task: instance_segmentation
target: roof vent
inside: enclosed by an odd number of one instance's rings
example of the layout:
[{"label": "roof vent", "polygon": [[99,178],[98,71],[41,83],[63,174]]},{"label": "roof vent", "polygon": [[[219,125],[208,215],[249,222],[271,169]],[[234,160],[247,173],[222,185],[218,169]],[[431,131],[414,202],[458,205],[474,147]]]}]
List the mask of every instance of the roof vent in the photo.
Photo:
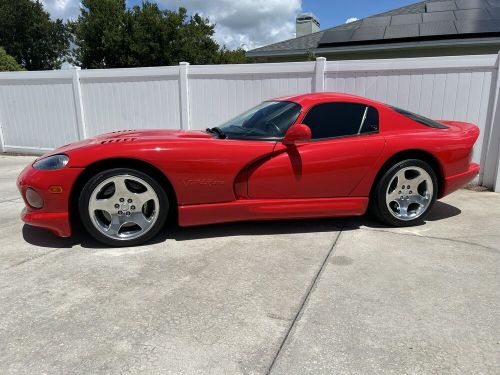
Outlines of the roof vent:
[{"label": "roof vent", "polygon": [[320,24],[318,19],[313,13],[307,12],[309,13],[305,13],[299,14],[296,18],[296,37],[300,37],[302,36],[311,34],[320,31]]}]

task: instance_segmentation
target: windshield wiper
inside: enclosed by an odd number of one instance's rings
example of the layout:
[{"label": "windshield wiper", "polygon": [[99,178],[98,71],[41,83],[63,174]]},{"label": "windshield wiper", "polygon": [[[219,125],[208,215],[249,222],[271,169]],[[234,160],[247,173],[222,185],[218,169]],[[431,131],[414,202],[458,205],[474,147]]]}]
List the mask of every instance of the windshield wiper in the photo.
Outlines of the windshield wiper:
[{"label": "windshield wiper", "polygon": [[226,134],[218,127],[215,127],[211,128],[207,128],[206,131],[207,133],[216,134],[219,138],[223,139],[227,138]]}]

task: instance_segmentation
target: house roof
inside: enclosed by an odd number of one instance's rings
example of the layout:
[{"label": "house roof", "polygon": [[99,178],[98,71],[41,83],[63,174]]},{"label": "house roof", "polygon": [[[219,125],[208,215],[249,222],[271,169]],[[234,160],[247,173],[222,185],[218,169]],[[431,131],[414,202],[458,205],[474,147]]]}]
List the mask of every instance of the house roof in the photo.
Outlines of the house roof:
[{"label": "house roof", "polygon": [[299,51],[304,52],[310,50],[321,51],[321,48],[343,47],[386,43],[405,43],[419,41],[432,41],[450,39],[481,38],[496,36],[500,36],[500,0],[427,0],[375,15],[353,22],[326,29],[315,33],[261,47],[247,52],[247,56],[284,55]]}]

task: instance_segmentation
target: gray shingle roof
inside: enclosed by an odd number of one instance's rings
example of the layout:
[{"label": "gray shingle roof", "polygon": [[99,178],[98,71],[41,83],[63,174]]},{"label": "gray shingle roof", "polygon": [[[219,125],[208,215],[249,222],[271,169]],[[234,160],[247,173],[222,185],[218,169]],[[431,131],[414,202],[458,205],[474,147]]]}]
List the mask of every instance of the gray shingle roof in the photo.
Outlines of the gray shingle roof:
[{"label": "gray shingle roof", "polygon": [[272,44],[248,51],[248,56],[258,56],[263,53],[302,51],[316,49],[319,44],[327,46],[381,42],[388,42],[408,38],[421,39],[431,37],[437,39],[452,36],[462,38],[465,34],[484,35],[490,33],[500,34],[500,0],[427,0],[382,13],[353,22],[326,29],[315,33]]}]

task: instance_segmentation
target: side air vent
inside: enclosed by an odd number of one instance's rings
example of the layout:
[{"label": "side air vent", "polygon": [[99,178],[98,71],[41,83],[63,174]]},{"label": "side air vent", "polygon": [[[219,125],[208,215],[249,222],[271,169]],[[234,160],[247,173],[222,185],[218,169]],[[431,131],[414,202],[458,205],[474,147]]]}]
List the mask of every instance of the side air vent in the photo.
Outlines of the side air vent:
[{"label": "side air vent", "polygon": [[115,139],[110,139],[102,141],[101,140],[101,144],[119,143],[130,142],[134,141],[138,138],[113,138]]}]

